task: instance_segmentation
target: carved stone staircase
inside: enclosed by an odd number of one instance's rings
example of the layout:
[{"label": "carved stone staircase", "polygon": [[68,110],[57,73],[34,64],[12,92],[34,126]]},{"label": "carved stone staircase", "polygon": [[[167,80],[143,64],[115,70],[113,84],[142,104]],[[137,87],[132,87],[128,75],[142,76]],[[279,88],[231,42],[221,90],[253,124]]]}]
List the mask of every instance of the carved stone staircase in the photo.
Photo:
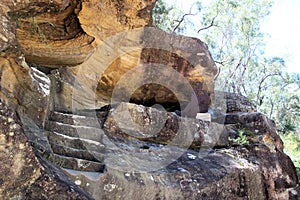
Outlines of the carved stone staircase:
[{"label": "carved stone staircase", "polygon": [[82,171],[95,172],[103,172],[105,166],[103,164],[105,152],[105,146],[102,141],[103,141],[104,132],[101,128],[102,121],[101,117],[92,117],[92,112],[83,112],[79,114],[69,114],[53,111],[50,114],[48,119],[45,124],[45,129],[47,133],[48,140],[52,150],[52,154],[48,155],[48,159],[63,168]]}]

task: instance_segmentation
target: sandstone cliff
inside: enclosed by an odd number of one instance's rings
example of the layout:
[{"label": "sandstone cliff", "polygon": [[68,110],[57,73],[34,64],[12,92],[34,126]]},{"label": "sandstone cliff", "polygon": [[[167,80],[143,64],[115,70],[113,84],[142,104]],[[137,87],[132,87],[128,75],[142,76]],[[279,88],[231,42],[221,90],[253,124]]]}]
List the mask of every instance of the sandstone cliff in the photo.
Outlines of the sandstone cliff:
[{"label": "sandstone cliff", "polygon": [[152,26],[151,12],[156,0],[126,0],[122,1],[108,0],[101,1],[91,0],[40,0],[28,1],[4,0],[0,6],[0,99],[0,138],[1,176],[0,193],[1,199],[297,199],[300,195],[300,190],[294,166],[289,157],[283,153],[283,144],[276,131],[276,125],[262,113],[258,113],[254,105],[242,96],[214,91],[214,80],[217,70],[206,45],[198,39],[169,34]]}]

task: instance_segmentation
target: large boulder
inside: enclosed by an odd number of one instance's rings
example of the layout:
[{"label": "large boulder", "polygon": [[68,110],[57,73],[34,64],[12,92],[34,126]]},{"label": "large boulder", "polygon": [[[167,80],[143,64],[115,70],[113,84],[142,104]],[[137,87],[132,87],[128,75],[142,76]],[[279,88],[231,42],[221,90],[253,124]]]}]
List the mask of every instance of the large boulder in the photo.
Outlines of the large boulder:
[{"label": "large boulder", "polygon": [[55,110],[68,111],[83,109],[92,109],[101,107],[113,101],[129,101],[146,105],[151,105],[157,103],[166,106],[170,109],[183,109],[195,93],[201,105],[199,110],[206,113],[213,94],[213,80],[217,70],[205,44],[197,39],[172,34],[168,34],[161,30],[149,27],[152,23],[151,11],[156,1],[146,1],[134,0],[119,2],[108,0],[100,3],[95,1],[48,1],[39,0],[35,4],[25,3],[9,4],[8,11],[11,18],[17,25],[16,35],[27,62],[47,72],[54,68],[61,68],[52,74]]},{"label": "large boulder", "polygon": [[73,181],[91,193],[97,199],[114,199],[118,198],[143,199],[156,199],[160,198],[175,199],[264,199],[297,199],[299,190],[298,181],[294,165],[288,156],[282,152],[282,143],[276,132],[275,125],[267,117],[260,113],[236,113],[235,121],[226,122],[226,124],[179,117],[173,113],[128,103],[122,103],[111,108],[103,128],[106,134],[103,140],[106,150],[104,162],[106,166],[106,171],[94,175],[71,171],[67,172]]},{"label": "large boulder", "polygon": [[189,118],[182,118],[173,113],[169,113],[165,111],[134,104],[122,103],[112,108],[107,117],[103,127],[105,132],[108,137],[128,139],[134,138],[152,143],[177,146],[184,148],[188,148],[199,149],[204,142],[204,138],[209,134],[209,123],[201,120]]},{"label": "large boulder", "polygon": [[[17,27],[16,32],[16,37],[25,55],[26,61],[48,73],[52,68],[61,68],[52,74],[54,97],[54,105],[56,110],[69,111],[83,109],[92,109],[101,107],[113,101],[129,101],[146,105],[161,104],[171,109],[183,109],[196,94],[201,105],[198,110],[206,112],[213,96],[213,80],[217,70],[205,44],[198,39],[170,34],[155,28],[150,28],[152,21],[151,11],[156,1],[129,0],[121,2],[108,0],[100,3],[93,1],[68,0],[56,1],[39,0],[34,3],[24,2],[8,2],[4,14],[10,16],[10,25],[14,22],[13,28]],[[8,41],[8,36],[2,36],[2,41]]]},{"label": "large boulder", "polygon": [[109,103],[124,102],[132,102],[150,106],[156,104],[160,104],[171,110],[173,108],[184,109],[190,100],[197,97],[196,110],[206,113],[213,96],[213,80],[217,70],[206,45],[197,39],[180,36],[173,34],[168,34],[158,29],[147,27],[121,33],[108,38],[98,46],[94,54],[85,62],[79,66],[73,68],[69,67],[60,69],[52,73],[53,87],[55,103],[55,109],[71,111],[83,109],[94,109],[99,108]]}]

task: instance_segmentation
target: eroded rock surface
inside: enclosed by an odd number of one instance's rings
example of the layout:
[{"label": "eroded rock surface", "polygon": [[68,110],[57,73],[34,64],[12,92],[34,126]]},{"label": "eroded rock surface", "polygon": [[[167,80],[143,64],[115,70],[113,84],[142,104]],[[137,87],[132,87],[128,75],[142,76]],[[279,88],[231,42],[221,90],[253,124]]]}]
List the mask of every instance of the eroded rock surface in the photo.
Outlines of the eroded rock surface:
[{"label": "eroded rock surface", "polygon": [[47,112],[50,102],[50,80],[45,74],[34,68],[28,66],[23,57],[20,55],[8,53],[0,53],[0,71],[1,89],[0,93],[1,99],[5,101],[9,106],[17,111],[20,116],[22,121],[28,126],[34,126],[43,127],[45,120],[47,116]]},{"label": "eroded rock surface", "polygon": [[152,24],[152,10],[155,4],[155,0],[149,0],[145,1],[137,0],[130,0],[120,1],[106,0],[99,2],[91,0],[83,1],[81,5],[82,7],[78,17],[81,25],[84,31],[88,34],[96,38],[97,43],[100,43],[110,37],[118,33],[129,30],[146,26]]},{"label": "eroded rock surface", "polygon": [[224,99],[226,99],[226,103],[227,113],[242,112],[256,112],[257,110],[257,109],[254,103],[249,101],[245,96],[239,94],[231,93],[223,93]]},{"label": "eroded rock surface", "polygon": [[133,104],[122,103],[115,107],[114,107],[108,115],[103,128],[106,133],[106,135],[121,138],[134,138],[152,143],[163,144],[170,144],[174,146],[179,146],[183,148],[200,148],[204,140],[204,135],[208,134],[209,126],[207,122],[200,120],[189,118],[181,118],[174,113],[169,113],[165,111],[160,111],[155,108],[151,108]]},{"label": "eroded rock surface", "polygon": [[15,28],[14,24],[10,22],[7,12],[8,8],[5,6],[1,5],[0,8],[0,25],[1,23],[0,32],[0,52],[7,49],[8,48],[16,45]]},{"label": "eroded rock surface", "polygon": [[[171,198],[182,199],[225,199],[229,198],[236,199],[296,199],[298,195],[298,181],[292,161],[283,152],[282,142],[276,132],[275,124],[265,116],[260,113],[227,113],[225,123],[203,121],[199,119],[184,118],[165,111],[128,103],[123,103],[112,106],[103,125],[104,135],[102,141],[105,150],[104,159],[105,170],[95,170],[98,168],[75,168],[70,165],[65,167],[72,170],[66,170],[67,174],[80,186],[92,194],[97,199],[113,199],[118,198],[143,199]],[[71,124],[69,115],[61,115],[55,118]],[[94,110],[94,114],[90,113],[85,117],[90,121],[93,115],[95,120],[99,120]],[[62,139],[64,146],[74,147],[74,144]],[[82,124],[78,119],[83,117],[76,116],[74,122]],[[97,149],[88,151],[93,155]],[[97,125],[88,121],[91,127]],[[79,157],[74,154],[68,156]],[[90,157],[86,155],[86,160]]]},{"label": "eroded rock surface", "polygon": [[[134,131],[140,131],[137,127],[124,129],[123,125],[129,122],[125,120],[120,120],[118,126],[123,128],[123,134],[127,132],[127,139],[120,140],[115,139],[111,140],[119,149],[108,153],[109,157],[114,157],[119,159],[106,160],[108,169],[103,178],[104,182],[102,186],[104,195],[114,198],[129,196],[133,198],[137,196],[147,197],[147,199],[165,198],[190,199],[245,199],[294,199],[298,196],[297,178],[292,162],[282,151],[282,142],[276,133],[275,126],[263,115],[259,113],[240,113],[239,121],[229,124],[225,124],[225,130],[221,128],[218,129],[216,124],[211,123],[206,133],[204,132],[201,148],[196,151],[183,151],[172,146],[171,141],[167,146],[156,145],[144,143],[145,139],[141,138],[137,141],[131,138],[137,138]],[[126,105],[132,119],[138,126],[151,121],[146,117],[142,118],[136,115],[132,106]],[[247,143],[235,140],[241,131],[246,138]],[[113,127],[106,130],[107,134],[121,133]],[[146,109],[143,113],[147,116],[156,116],[150,112]],[[214,150],[206,145],[214,143]],[[140,173],[130,169],[142,169]],[[169,158],[169,164],[163,158]],[[221,135],[217,135],[217,131],[221,131]],[[164,131],[157,133],[158,137]],[[162,168],[157,170],[160,163]],[[137,107],[135,111],[142,110]],[[126,115],[124,111],[119,114]],[[223,147],[217,143],[223,143]],[[177,160],[174,154],[179,156]],[[138,191],[132,188],[139,188]],[[210,137],[215,134],[215,138]],[[149,139],[154,138],[150,135]],[[143,134],[147,134],[146,130]]]},{"label": "eroded rock surface", "polygon": [[42,66],[53,68],[57,68],[61,66],[74,66],[82,63],[92,54],[95,47],[94,38],[86,34],[81,28],[76,15],[76,10],[79,10],[80,5],[79,2],[71,1],[69,6],[65,10],[58,12],[48,12],[25,18],[19,18],[19,26],[17,30],[17,38],[25,54],[26,60],[27,62]]},{"label": "eroded rock surface", "polygon": [[[200,112],[206,112],[213,96],[213,79],[218,71],[205,44],[198,39],[175,35],[150,27],[152,23],[151,11],[156,1],[144,1],[136,0],[117,2],[109,0],[100,2],[75,0],[55,1],[41,0],[34,3],[24,2],[9,2],[4,17],[8,13],[11,20],[8,24],[16,30],[16,38],[21,47],[27,62],[47,72],[54,68],[66,67],[55,72],[53,76],[53,90],[57,92],[54,96],[55,101],[54,105],[57,110],[66,110],[71,111],[75,109],[99,108],[113,101],[128,101],[150,105],[157,103],[167,105],[172,109],[185,106],[192,99],[193,91],[200,97]],[[156,68],[159,63],[164,69]],[[121,82],[123,78],[132,80]],[[127,77],[129,71],[134,73]],[[141,65],[147,68],[136,68]],[[133,74],[143,74],[143,76],[137,76]],[[9,40],[4,36],[3,41]]]},{"label": "eroded rock surface", "polygon": [[[151,11],[156,1],[132,1],[116,2],[108,0],[103,2],[87,1],[73,1],[61,3],[55,6],[62,6],[59,10],[50,7],[44,10],[38,7],[29,13],[23,13],[23,9],[10,11],[12,17],[18,18],[17,38],[25,54],[26,60],[37,67],[46,71],[52,68],[58,68],[62,66],[68,66],[57,71],[52,74],[54,97],[54,105],[57,110],[73,111],[75,109],[99,108],[113,101],[124,101],[124,95],[129,101],[151,105],[157,103],[167,105],[171,107],[185,107],[192,97],[193,89],[197,93],[199,89],[196,83],[202,83],[201,89],[208,94],[202,97],[204,108],[202,112],[206,112],[213,94],[213,84],[211,84],[216,73],[216,67],[209,53],[205,44],[198,39],[169,34],[157,29],[146,27],[152,24]],[[147,78],[141,79],[142,76],[126,77],[132,81],[119,83],[125,74],[133,70],[140,65],[149,67],[136,69],[133,73],[142,74]],[[155,64],[164,65],[164,70],[156,69]],[[181,75],[187,78],[186,82],[179,80]],[[177,76],[172,75],[169,71],[173,71]]]},{"label": "eroded rock surface", "polygon": [[[206,45],[199,40],[176,35],[168,34],[158,29],[145,27],[141,29],[137,29],[109,38],[98,47],[95,52],[86,62],[79,66],[74,68],[64,68],[52,73],[53,86],[55,93],[55,105],[57,110],[66,110],[71,111],[83,109],[95,109],[111,103],[124,101],[138,103],[146,105],[160,104],[168,106],[182,107],[182,109],[190,102],[194,95],[199,96],[199,101],[203,106],[202,112],[206,112],[213,96],[213,86],[212,82],[216,72],[216,68],[207,49]],[[202,107],[196,110],[201,110]]]},{"label": "eroded rock surface", "polygon": [[0,153],[1,163],[0,170],[1,176],[0,195],[1,199],[79,199],[91,199],[93,198],[79,188],[73,183],[70,180],[62,171],[49,162],[43,159],[39,160],[36,156],[25,135],[23,131],[21,122],[17,118],[14,112],[8,109],[7,105],[0,101]]}]

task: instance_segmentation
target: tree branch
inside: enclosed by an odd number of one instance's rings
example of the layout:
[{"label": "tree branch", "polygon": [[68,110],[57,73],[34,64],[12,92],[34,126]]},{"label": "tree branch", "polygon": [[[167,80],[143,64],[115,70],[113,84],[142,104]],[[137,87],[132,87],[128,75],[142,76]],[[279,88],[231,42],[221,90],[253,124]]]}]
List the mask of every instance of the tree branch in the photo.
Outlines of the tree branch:
[{"label": "tree branch", "polygon": [[[214,82],[219,76],[221,71],[221,67],[217,67],[218,71],[215,77],[214,78]],[[223,66],[224,66],[224,65],[223,64]]]},{"label": "tree branch", "polygon": [[202,31],[210,28],[214,26],[216,26],[215,23],[215,19],[218,17],[219,13],[219,9],[217,6],[217,11],[216,16],[214,16],[212,20],[210,25],[206,27],[200,29],[196,32],[198,33]]},{"label": "tree branch", "polygon": [[202,31],[210,28],[216,25],[214,23],[216,17],[215,16],[212,20],[210,25],[206,27],[200,29],[196,32],[198,33]]},{"label": "tree branch", "polygon": [[214,62],[223,66],[225,65],[225,63],[224,65],[225,61],[218,61],[214,60]]},{"label": "tree branch", "polygon": [[260,81],[256,97],[257,102],[259,102],[260,98],[260,96],[262,89],[262,85],[268,77],[276,76],[280,76],[280,73],[272,73],[274,74],[269,74],[262,78],[262,80]]},{"label": "tree branch", "polygon": [[174,33],[179,27],[184,20],[186,16],[194,16],[198,14],[199,12],[199,11],[195,13],[191,13],[192,7],[194,6],[191,6],[189,13],[187,13],[182,16],[180,20],[176,20],[177,23],[178,21],[178,23],[173,30]]}]

